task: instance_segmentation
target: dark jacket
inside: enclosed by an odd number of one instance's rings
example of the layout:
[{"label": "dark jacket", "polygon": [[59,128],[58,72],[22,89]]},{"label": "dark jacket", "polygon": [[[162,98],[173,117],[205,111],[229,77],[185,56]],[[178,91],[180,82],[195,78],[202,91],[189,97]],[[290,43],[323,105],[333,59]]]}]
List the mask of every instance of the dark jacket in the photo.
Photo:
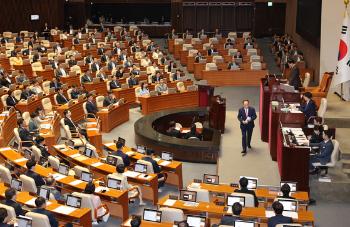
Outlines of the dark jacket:
[{"label": "dark jacket", "polygon": [[289,77],[289,85],[294,87],[295,90],[299,89],[299,87],[302,87],[300,76],[300,72],[298,67],[293,67],[291,70]]},{"label": "dark jacket", "polygon": [[23,127],[19,127],[18,129],[19,135],[22,141],[32,141],[33,139],[32,135],[30,133],[27,129]]},{"label": "dark jacket", "polygon": [[96,114],[98,110],[96,104],[92,102],[87,101],[86,106],[87,111],[88,113],[92,113],[96,115]]},{"label": "dark jacket", "polygon": [[[238,115],[237,117],[240,122],[240,127],[254,128],[255,126],[254,121],[257,117],[255,109],[252,107],[248,107],[248,116],[246,116],[245,110],[243,107],[239,109]],[[248,122],[248,124],[243,124],[243,120],[244,121],[248,118],[246,117],[251,117],[251,121]]]},{"label": "dark jacket", "polygon": [[118,156],[122,158],[124,163],[124,166],[129,166],[130,164],[130,160],[127,154],[126,154],[119,150],[118,150],[112,154]]},{"label": "dark jacket", "polygon": [[50,84],[50,88],[55,88],[56,89],[61,88],[62,84],[62,83],[55,81],[57,82],[51,81]]},{"label": "dark jacket", "polygon": [[121,87],[120,83],[116,80],[117,81],[111,81],[109,85],[110,85],[110,89],[112,90],[113,89],[120,88]]},{"label": "dark jacket", "polygon": [[61,105],[65,104],[69,101],[68,100],[65,96],[61,94],[57,94],[56,99],[57,103]]},{"label": "dark jacket", "polygon": [[281,215],[278,215],[274,216],[268,219],[268,227],[274,227],[279,224],[285,224],[292,223],[292,218]]},{"label": "dark jacket", "polygon": [[247,189],[248,188],[239,188],[241,189],[237,189],[233,192],[241,193],[250,194],[254,196],[254,201],[255,207],[258,207],[259,203],[255,193],[255,191]]},{"label": "dark jacket", "polygon": [[48,217],[51,227],[56,227],[60,226],[58,224],[58,222],[55,217],[51,212],[44,209],[37,208],[31,211],[33,212],[45,215]]},{"label": "dark jacket", "polygon": [[334,146],[331,140],[326,141],[328,142],[322,141],[320,144],[320,148],[319,153],[315,155],[320,161],[321,164],[324,165],[331,161],[331,157],[334,147]]},{"label": "dark jacket", "polygon": [[41,187],[39,186],[45,185],[45,181],[44,180],[40,175],[36,173],[31,170],[27,170],[26,175],[29,177],[33,178],[37,187]]},{"label": "dark jacket", "polygon": [[221,218],[220,225],[229,225],[234,226],[236,220],[240,220],[240,218],[236,216],[229,215],[225,215]]},{"label": "dark jacket", "polygon": [[81,82],[84,83],[92,82],[93,80],[91,77],[85,74],[84,74],[81,79]]},{"label": "dark jacket", "polygon": [[317,107],[315,103],[311,98],[308,103],[306,103],[303,105],[301,105],[300,110],[304,113],[306,121],[308,121],[310,117],[318,116],[317,115]]},{"label": "dark jacket", "polygon": [[18,102],[18,100],[16,98],[12,96],[8,96],[6,100],[7,107],[8,106],[15,106]]},{"label": "dark jacket", "polygon": [[138,85],[138,79],[136,78],[132,79],[131,77],[128,81],[129,86],[132,87],[136,85]]},{"label": "dark jacket", "polygon": [[159,173],[161,172],[161,168],[160,167],[156,161],[150,157],[145,156],[145,157],[142,158],[142,160],[147,161],[152,163],[154,173]]},{"label": "dark jacket", "polygon": [[77,127],[74,122],[70,119],[66,117],[64,119],[64,124],[69,126],[70,131],[77,132]]},{"label": "dark jacket", "polygon": [[114,104],[118,101],[115,99],[111,99],[110,97],[106,96],[103,101],[103,106],[106,107],[112,104]]},{"label": "dark jacket", "polygon": [[23,215],[24,215],[24,210],[23,210],[21,205],[18,203],[12,200],[4,200],[2,203],[6,205],[14,208],[16,215],[16,216]]}]

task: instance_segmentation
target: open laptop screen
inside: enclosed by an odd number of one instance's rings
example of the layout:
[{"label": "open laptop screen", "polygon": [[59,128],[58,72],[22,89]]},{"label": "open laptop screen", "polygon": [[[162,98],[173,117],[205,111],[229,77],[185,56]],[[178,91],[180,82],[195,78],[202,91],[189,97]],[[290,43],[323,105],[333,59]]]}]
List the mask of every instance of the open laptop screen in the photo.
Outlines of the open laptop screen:
[{"label": "open laptop screen", "polygon": [[196,202],[197,192],[193,191],[184,190],[180,190],[180,200],[194,202]]},{"label": "open laptop screen", "polygon": [[249,177],[243,176],[239,177],[242,178],[244,177],[248,179],[248,184],[247,188],[250,189],[255,190],[257,188],[258,182],[258,178]]},{"label": "open laptop screen", "polygon": [[204,217],[191,215],[187,215],[187,222],[189,226],[194,227],[205,227],[206,222],[206,218]]},{"label": "open laptop screen", "polygon": [[283,199],[279,198],[278,201],[283,205],[283,209],[284,211],[288,211],[297,212],[298,207],[298,203],[297,200]]},{"label": "open laptop screen", "polygon": [[139,163],[136,163],[135,166],[134,171],[136,172],[143,173],[147,173],[147,165]]},{"label": "open laptop screen", "polygon": [[228,195],[227,200],[227,206],[231,206],[235,203],[237,202],[241,204],[243,208],[245,205],[245,198],[244,196],[240,196]]},{"label": "open laptop screen", "polygon": [[291,192],[296,192],[297,190],[297,182],[283,181],[280,182],[280,186],[281,188],[284,184],[288,184],[290,186]]},{"label": "open laptop screen", "polygon": [[209,184],[219,184],[219,176],[217,175],[204,174],[203,181],[204,183]]},{"label": "open laptop screen", "polygon": [[81,206],[81,198],[76,196],[71,195],[67,195],[66,201],[66,205],[69,206],[77,208],[80,208]]},{"label": "open laptop screen", "polygon": [[160,223],[161,221],[161,216],[162,212],[157,210],[148,209],[144,209],[143,215],[143,219],[147,221],[156,222]]},{"label": "open laptop screen", "polygon": [[116,189],[120,190],[121,186],[121,180],[113,178],[108,178],[107,183],[107,187],[110,188]]}]

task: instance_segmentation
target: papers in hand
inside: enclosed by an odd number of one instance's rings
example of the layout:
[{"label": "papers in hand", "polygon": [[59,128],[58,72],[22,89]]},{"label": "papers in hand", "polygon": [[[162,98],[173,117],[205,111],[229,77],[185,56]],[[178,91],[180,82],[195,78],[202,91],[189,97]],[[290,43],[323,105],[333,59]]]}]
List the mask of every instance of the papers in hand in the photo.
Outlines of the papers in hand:
[{"label": "papers in hand", "polygon": [[123,176],[124,174],[125,176],[134,178],[138,176],[140,174],[138,172],[130,171],[126,171],[128,172],[124,172]]},{"label": "papers in hand", "polygon": [[60,206],[53,210],[53,212],[60,213],[67,215],[71,213],[76,210],[77,210],[77,208],[66,206],[62,206],[64,205]]},{"label": "papers in hand", "polygon": [[176,200],[168,199],[164,202],[164,204],[162,205],[169,206],[173,206],[175,204]]}]

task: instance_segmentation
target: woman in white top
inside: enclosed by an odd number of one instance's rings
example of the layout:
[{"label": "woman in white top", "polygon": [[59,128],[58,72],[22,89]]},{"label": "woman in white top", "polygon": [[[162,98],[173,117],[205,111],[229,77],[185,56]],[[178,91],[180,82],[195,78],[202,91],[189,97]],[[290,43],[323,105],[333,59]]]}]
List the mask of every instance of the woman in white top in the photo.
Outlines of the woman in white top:
[{"label": "woman in white top", "polygon": [[94,195],[95,191],[95,187],[94,183],[90,182],[86,185],[86,186],[83,192],[84,194],[88,194],[90,195],[92,199],[93,207],[95,209],[99,208],[97,211],[97,216],[103,216],[102,218],[105,223],[108,220],[109,216],[109,214],[106,214],[106,211],[104,207],[101,207],[102,204],[101,201],[100,197],[96,195]]},{"label": "woman in white top", "polygon": [[140,96],[149,96],[150,94],[148,88],[148,84],[146,83],[141,83],[141,87]]}]

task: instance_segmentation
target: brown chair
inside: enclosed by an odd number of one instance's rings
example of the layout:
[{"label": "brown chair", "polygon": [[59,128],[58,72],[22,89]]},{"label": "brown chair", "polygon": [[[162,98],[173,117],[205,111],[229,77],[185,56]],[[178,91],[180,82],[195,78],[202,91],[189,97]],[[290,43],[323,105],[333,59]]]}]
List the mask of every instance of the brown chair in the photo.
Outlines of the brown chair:
[{"label": "brown chair", "polygon": [[307,87],[305,88],[305,92],[311,92],[314,98],[315,97],[322,98],[326,98],[332,81],[333,75],[335,73],[331,72],[326,72],[323,77],[321,81],[319,86],[317,87]]}]

